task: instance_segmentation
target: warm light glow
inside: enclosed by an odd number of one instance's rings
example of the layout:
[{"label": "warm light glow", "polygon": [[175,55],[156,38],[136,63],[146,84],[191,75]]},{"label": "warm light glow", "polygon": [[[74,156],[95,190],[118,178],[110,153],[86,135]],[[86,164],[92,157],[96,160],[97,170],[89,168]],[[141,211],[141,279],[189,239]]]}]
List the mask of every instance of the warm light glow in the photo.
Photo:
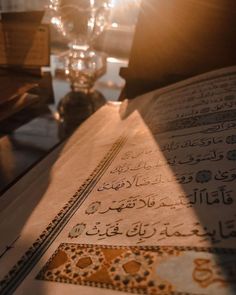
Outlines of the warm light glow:
[{"label": "warm light glow", "polygon": [[112,57],[108,57],[107,60],[108,62],[113,63],[120,63],[120,59],[119,59]]},{"label": "warm light glow", "polygon": [[56,111],[53,115],[53,117],[54,117],[56,121],[60,121],[60,114],[57,112]]},{"label": "warm light glow", "polygon": [[112,23],[111,27],[114,28],[118,28],[118,23],[114,22],[115,23]]},{"label": "warm light glow", "polygon": [[141,0],[128,0],[124,1],[116,0],[111,0],[112,6],[118,5],[120,1],[121,2],[122,2],[126,5],[128,4],[126,3],[131,3],[133,5],[138,5],[139,7]]},{"label": "warm light glow", "polygon": [[112,23],[112,28],[116,27],[116,25],[114,27],[113,24],[116,24],[119,26],[134,26],[136,23],[138,12],[140,6],[141,0],[111,0],[112,11],[111,15]]}]

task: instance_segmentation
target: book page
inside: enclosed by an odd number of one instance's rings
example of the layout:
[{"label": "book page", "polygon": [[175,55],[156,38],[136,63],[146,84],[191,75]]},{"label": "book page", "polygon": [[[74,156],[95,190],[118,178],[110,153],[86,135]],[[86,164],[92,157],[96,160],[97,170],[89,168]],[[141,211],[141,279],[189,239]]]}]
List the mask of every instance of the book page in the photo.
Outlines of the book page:
[{"label": "book page", "polygon": [[[49,185],[42,199],[34,209],[20,230],[16,224],[21,214],[14,210],[17,206],[17,201],[5,210],[0,227],[0,234],[6,238],[1,241],[1,262],[6,268],[1,270],[2,282],[2,295],[13,291],[17,294],[27,294],[27,290],[33,289],[35,294],[127,294],[131,293],[148,294],[234,294],[236,281],[236,245],[235,190],[236,170],[235,166],[236,154],[236,68],[231,68],[188,80],[148,94],[133,101],[124,103],[121,107],[107,106],[93,116],[82,131],[78,131],[71,146],[57,163]],[[97,122],[96,128],[91,132],[88,127]],[[14,220],[9,217],[10,211],[15,214]],[[40,184],[40,177],[34,184]],[[5,233],[10,227],[11,233]]]}]

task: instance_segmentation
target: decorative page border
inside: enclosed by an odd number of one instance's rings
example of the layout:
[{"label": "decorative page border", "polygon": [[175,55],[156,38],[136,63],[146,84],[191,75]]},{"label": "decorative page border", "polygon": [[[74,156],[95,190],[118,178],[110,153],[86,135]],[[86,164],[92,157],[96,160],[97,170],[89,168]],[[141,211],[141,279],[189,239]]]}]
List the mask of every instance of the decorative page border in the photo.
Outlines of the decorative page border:
[{"label": "decorative page border", "polygon": [[[227,279],[225,280],[222,273],[218,273],[217,267],[214,263],[213,255],[225,257],[228,256],[226,261],[230,261],[232,257],[235,257],[236,249],[181,246],[121,246],[65,243],[62,242],[37,275],[35,279],[60,283],[94,287],[138,294],[147,294],[194,295],[201,294],[204,289],[216,283],[221,284],[227,287]],[[192,252],[194,252],[192,259],[192,269],[190,269],[188,264],[183,272],[193,272],[195,279],[193,277],[193,282],[198,290],[197,293],[188,292],[187,287],[184,291],[177,290],[175,285],[163,274],[159,276],[155,270],[159,268],[162,262],[168,268],[172,271],[173,265],[173,261],[177,266],[179,262],[182,266],[187,256],[188,262]],[[235,260],[231,262],[233,268]],[[190,284],[189,277],[186,282]],[[169,266],[167,261],[169,258],[170,261]],[[184,280],[184,274],[180,273]],[[208,276],[211,272],[211,277]],[[231,273],[231,280],[233,276]]]},{"label": "decorative page border", "polygon": [[65,226],[78,209],[94,188],[118,154],[125,143],[127,139],[126,137],[119,137],[113,144],[111,148],[95,169],[91,174],[87,180],[82,184],[78,190],[69,200],[63,207],[37,239],[13,267],[0,283],[0,295],[8,294],[12,294],[25,278],[47,250],[60,233]]}]

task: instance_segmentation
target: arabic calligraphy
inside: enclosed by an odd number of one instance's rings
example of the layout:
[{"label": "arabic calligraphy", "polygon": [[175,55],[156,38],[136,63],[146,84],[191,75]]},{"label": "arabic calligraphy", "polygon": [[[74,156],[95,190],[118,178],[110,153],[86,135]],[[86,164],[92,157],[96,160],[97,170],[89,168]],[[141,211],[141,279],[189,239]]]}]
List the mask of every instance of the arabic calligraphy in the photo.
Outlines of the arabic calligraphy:
[{"label": "arabic calligraphy", "polygon": [[131,239],[137,244],[142,243],[155,236],[157,242],[167,239],[175,238],[189,238],[194,237],[198,238],[200,243],[209,240],[213,245],[224,240],[232,239],[236,239],[236,221],[235,216],[232,218],[224,221],[219,219],[213,227],[202,226],[199,221],[192,224],[182,223],[178,224],[166,222],[159,220],[155,222],[146,222],[139,220],[128,225],[127,225],[123,219],[119,219],[113,222],[108,223],[104,223],[97,221],[93,224],[79,223],[74,226],[69,233],[68,237],[71,239],[78,238],[82,236],[89,237],[96,237],[97,240],[103,240],[118,236],[124,236]]},{"label": "arabic calligraphy", "polygon": [[201,206],[218,204],[223,205],[231,205],[234,201],[232,196],[233,192],[232,190],[227,190],[226,186],[224,185],[212,191],[210,191],[206,188],[201,189],[197,188],[192,189],[192,193],[185,195],[183,194],[176,197],[177,200],[173,200],[172,196],[165,196],[155,193],[142,196],[141,195],[133,196],[128,197],[118,201],[114,199],[108,206],[104,206],[101,201],[97,201],[90,203],[85,211],[85,214],[89,215],[97,213],[100,214],[105,214],[109,212],[114,212],[119,213],[126,209],[134,209],[138,210],[146,208],[151,208],[156,210],[162,208],[176,209],[178,207],[192,207],[195,205]]},{"label": "arabic calligraphy", "polygon": [[[228,93],[234,93],[236,88],[235,76],[231,76],[233,77],[229,77],[217,78],[206,82],[202,81],[194,85],[188,86],[180,89],[180,90],[171,91],[159,96],[159,100],[155,107],[159,106],[163,106],[168,107],[168,110],[176,110],[181,109],[182,106],[179,104],[169,104],[170,99],[181,100],[181,103],[184,104],[188,103],[187,107],[192,107],[192,108],[201,106],[205,106],[210,104],[219,103],[225,101],[233,100],[234,95]],[[198,87],[200,83],[201,87]]]},{"label": "arabic calligraphy", "polygon": [[[181,118],[181,119],[183,118],[195,116],[201,114],[213,113],[218,111],[222,111],[228,109],[235,108],[236,106],[236,101],[223,101],[225,102],[217,103],[216,105],[210,106],[206,106],[208,107],[203,106],[202,108],[196,109],[191,108],[191,110],[185,112],[177,113],[176,116],[177,119]],[[234,100],[234,96],[232,96],[233,98]]]},{"label": "arabic calligraphy", "polygon": [[[113,200],[111,205],[110,205],[106,208],[100,208],[103,207],[102,202],[93,202],[89,205],[85,211],[85,214],[89,214],[87,215],[93,214],[97,212],[99,214],[104,214],[108,212],[116,211],[118,213],[122,212],[125,209],[136,209],[151,208],[158,204],[156,199],[158,196],[157,194],[148,194],[150,195],[142,196],[133,196],[123,199],[119,201]],[[163,205],[164,207],[164,202]]]},{"label": "arabic calligraphy", "polygon": [[225,182],[231,182],[235,180],[236,178],[236,168],[233,168],[226,171],[217,170],[219,171],[217,171],[214,177],[215,180]]},{"label": "arabic calligraphy", "polygon": [[232,168],[227,170],[218,170],[214,173],[210,170],[200,170],[196,172],[192,171],[185,173],[176,173],[170,176],[166,176],[159,173],[154,175],[148,176],[141,174],[137,174],[133,176],[124,176],[124,177],[105,182],[96,189],[99,192],[110,190],[118,191],[122,189],[129,189],[133,187],[140,187],[147,186],[160,185],[166,183],[176,182],[180,184],[187,184],[196,181],[196,183],[206,183],[214,180],[224,182],[232,182],[236,180],[236,168]]},{"label": "arabic calligraphy", "polygon": [[[187,231],[186,228],[188,226],[183,223],[172,226],[171,227],[170,223],[166,223],[164,224],[165,228],[160,232],[160,235],[164,235],[164,238],[168,238],[177,237],[182,238],[191,237],[195,236],[201,238],[205,238],[201,241],[205,241],[206,239],[210,240],[212,244],[215,244],[220,242],[223,240],[231,238],[236,238],[236,234],[235,219],[231,219],[224,222],[223,223],[220,219],[218,222],[215,228],[209,229],[205,226],[203,227],[203,231],[202,229],[199,222],[196,222],[196,223],[192,225],[191,230]],[[180,228],[182,227],[184,229],[177,229],[176,231],[176,228]],[[161,240],[163,239],[158,239]]]},{"label": "arabic calligraphy", "polygon": [[194,139],[189,139],[185,140],[182,142],[172,140],[161,146],[161,151],[169,151],[167,152],[178,150],[176,149],[182,148],[201,147],[206,147],[211,145],[215,145],[223,142],[223,137],[218,136],[213,136],[211,137],[198,137]]},{"label": "arabic calligraphy", "polygon": [[[206,161],[219,161],[223,159],[224,155],[222,151],[210,150],[212,151],[206,152],[208,153],[194,155],[192,154],[188,154],[186,158],[181,159],[177,159],[177,156],[170,157],[162,160],[157,160],[156,163],[152,161],[152,163],[147,161],[138,161],[140,162],[133,164],[135,165],[131,164],[125,162],[124,164],[120,164],[110,171],[111,174],[120,174],[125,173],[129,171],[147,170],[156,169],[162,166],[166,166],[187,165],[195,165],[201,162]],[[227,154],[227,158],[230,160],[236,160],[236,151],[234,150],[232,151],[228,151]]]},{"label": "arabic calligraphy", "polygon": [[207,126],[207,127],[200,130],[194,131],[194,132],[178,134],[179,135],[173,135],[172,138],[187,136],[197,134],[206,134],[217,133],[226,131],[231,130],[236,128],[236,122],[234,121],[230,121],[226,122],[222,122],[214,124],[215,125]]},{"label": "arabic calligraphy", "polygon": [[[169,121],[178,118],[184,118],[197,115],[213,113],[225,110],[234,108],[236,104],[235,87],[235,78],[231,80],[224,78],[221,80],[217,78],[217,79],[211,82],[206,82],[202,81],[196,84],[195,86],[193,85],[167,92],[158,96],[152,109],[150,113],[150,121],[155,121],[154,116],[158,118],[161,121]],[[162,110],[165,109],[165,112]],[[168,102],[172,101],[172,103]]]},{"label": "arabic calligraphy", "polygon": [[156,185],[171,182],[177,182],[181,184],[185,184],[189,183],[193,181],[193,177],[190,172],[185,174],[176,174],[172,176],[166,177],[161,174],[157,174],[153,176],[146,176],[141,174],[137,174],[133,176],[129,177],[124,177],[120,179],[116,179],[111,181],[105,182],[100,186],[97,189],[98,192],[101,192],[105,190],[113,190],[118,191],[121,189],[128,189],[132,187],[140,187],[152,185]]},{"label": "arabic calligraphy", "polygon": [[[81,227],[81,225],[85,223],[80,223],[73,227],[68,236],[72,239],[80,236],[84,233],[86,237],[92,236],[96,236],[98,240],[102,240],[113,237],[119,235],[124,235],[128,238],[138,237],[137,243],[142,243],[147,239],[153,237],[157,232],[156,225],[160,222],[151,223],[147,223],[140,221],[135,222],[130,225],[127,230],[122,229],[123,226],[121,224],[123,220],[119,219],[114,222],[103,225],[101,222],[96,222],[92,227],[87,229],[85,224],[82,231],[75,235],[75,228]],[[86,226],[89,227],[89,225]]]},{"label": "arabic calligraphy", "polygon": [[214,125],[214,126],[209,127],[203,130],[202,133],[212,133],[221,132],[233,129],[235,129],[236,125],[236,122],[222,122],[224,123],[219,123]]},{"label": "arabic calligraphy", "polygon": [[231,135],[226,137],[226,143],[229,144],[236,144],[236,135],[234,134]]},{"label": "arabic calligraphy", "polygon": [[[230,135],[232,136],[228,136],[225,140],[223,136],[214,136],[202,137],[202,136],[192,139],[185,139],[181,141],[177,141],[172,139],[164,143],[160,143],[160,150],[164,152],[167,151],[169,152],[179,150],[177,149],[182,149],[196,147],[206,147],[212,145],[216,145],[224,142],[224,141],[228,144],[231,144],[236,143],[236,136],[234,135]],[[136,159],[147,155],[151,155],[156,153],[159,152],[158,149],[152,149],[149,147],[148,147],[136,150],[131,150],[126,152],[122,155],[121,160],[123,160]]]}]

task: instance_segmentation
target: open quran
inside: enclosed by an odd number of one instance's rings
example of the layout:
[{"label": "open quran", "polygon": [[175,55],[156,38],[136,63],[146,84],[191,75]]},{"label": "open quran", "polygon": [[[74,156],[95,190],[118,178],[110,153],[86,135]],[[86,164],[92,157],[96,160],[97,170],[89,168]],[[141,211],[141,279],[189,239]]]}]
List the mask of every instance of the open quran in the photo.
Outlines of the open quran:
[{"label": "open quran", "polygon": [[236,71],[236,67],[229,67],[199,75],[143,95],[131,101],[126,100],[121,103],[108,103],[81,125],[65,145],[59,147],[0,198],[0,294],[82,294],[86,295],[99,294],[236,294]]}]

